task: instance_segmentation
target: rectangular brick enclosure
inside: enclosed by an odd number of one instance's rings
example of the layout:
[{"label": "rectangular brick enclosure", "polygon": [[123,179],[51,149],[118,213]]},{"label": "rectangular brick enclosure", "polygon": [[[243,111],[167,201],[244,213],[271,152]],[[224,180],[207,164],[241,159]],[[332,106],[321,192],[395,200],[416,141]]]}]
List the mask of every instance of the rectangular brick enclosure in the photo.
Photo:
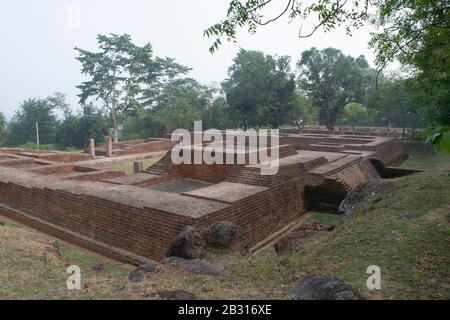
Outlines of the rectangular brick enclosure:
[{"label": "rectangular brick enclosure", "polygon": [[[299,220],[308,209],[335,210],[348,192],[357,185],[369,179],[380,179],[379,172],[405,159],[406,155],[397,139],[385,137],[303,134],[280,134],[280,166],[276,175],[264,176],[260,174],[261,164],[186,164],[176,165],[172,163],[170,151],[157,163],[141,172],[131,175],[98,168],[89,163],[91,155],[16,149],[0,149],[0,211],[10,217],[50,234],[119,260],[135,264],[162,259],[171,241],[188,225],[206,227],[217,221],[228,220],[237,224],[242,231],[235,248],[244,252],[251,251],[276,233]],[[173,148],[173,142],[163,139],[121,143],[114,148],[139,153],[149,152],[147,142],[157,141],[159,150]],[[113,158],[131,153],[115,151]],[[188,148],[204,148],[200,145]]]}]

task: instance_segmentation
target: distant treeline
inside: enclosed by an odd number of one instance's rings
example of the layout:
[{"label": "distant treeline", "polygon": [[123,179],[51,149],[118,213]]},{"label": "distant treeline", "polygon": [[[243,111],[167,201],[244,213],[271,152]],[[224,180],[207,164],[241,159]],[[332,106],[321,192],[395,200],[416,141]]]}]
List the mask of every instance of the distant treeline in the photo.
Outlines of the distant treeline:
[{"label": "distant treeline", "polygon": [[[195,120],[203,120],[204,129],[281,127],[285,125],[324,124],[332,132],[337,124],[354,126],[359,125],[410,127],[421,127],[443,122],[446,116],[445,110],[416,86],[413,79],[383,75],[370,67],[364,56],[351,57],[334,48],[320,50],[313,48],[300,54],[294,70],[289,56],[268,55],[262,52],[240,49],[228,71],[228,78],[216,87],[203,85],[186,75],[190,69],[177,63],[171,58],[153,57],[152,45],[136,46],[128,35],[98,36],[100,52],[92,52],[76,48],[83,73],[89,79],[79,85],[81,111],[74,113],[65,100],[65,96],[59,93],[44,99],[30,98],[22,102],[11,121],[7,124],[4,117],[0,112],[0,141],[3,145],[16,146],[36,142],[36,122],[38,123],[40,143],[83,148],[90,137],[102,142],[109,135],[122,140],[161,136],[178,128],[191,129]],[[56,115],[59,110],[64,115],[61,120]]]}]

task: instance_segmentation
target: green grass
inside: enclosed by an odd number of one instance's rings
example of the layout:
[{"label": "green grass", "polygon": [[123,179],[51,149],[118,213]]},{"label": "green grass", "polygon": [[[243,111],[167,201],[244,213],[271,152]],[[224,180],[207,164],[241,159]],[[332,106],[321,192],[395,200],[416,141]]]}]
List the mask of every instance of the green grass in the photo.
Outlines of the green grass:
[{"label": "green grass", "polygon": [[83,251],[73,246],[64,244],[60,246],[60,252],[66,261],[72,265],[76,265],[85,270],[92,268],[96,263],[100,262],[104,263],[104,269],[103,273],[112,277],[125,277],[128,275],[129,271],[118,265],[110,263],[106,263],[100,259],[85,251]]},{"label": "green grass", "polygon": [[34,149],[52,151],[56,150],[57,151],[61,151],[75,153],[80,153],[84,150],[76,147],[64,146],[63,146],[56,144],[41,144],[38,149],[37,143],[33,142],[29,142],[19,146],[19,148]]},{"label": "green grass", "polygon": [[341,217],[338,215],[334,214],[316,213],[312,213],[312,215],[307,221],[307,223],[316,222],[318,222],[324,224],[332,224],[336,225],[340,223],[341,221]]},{"label": "green grass", "polygon": [[408,148],[409,158],[398,167],[404,168],[408,168],[420,170],[435,171],[441,170],[446,171],[450,171],[450,154],[442,150],[438,147],[432,146],[419,148],[421,147],[417,146]]},{"label": "green grass", "polygon": [[[129,161],[127,162],[112,164],[101,166],[102,168],[115,171],[120,171],[124,172],[128,175],[133,173],[133,165],[134,161]],[[150,158],[143,160],[144,165],[144,169],[145,168],[149,167],[161,159],[161,157],[152,157],[154,158]]]}]

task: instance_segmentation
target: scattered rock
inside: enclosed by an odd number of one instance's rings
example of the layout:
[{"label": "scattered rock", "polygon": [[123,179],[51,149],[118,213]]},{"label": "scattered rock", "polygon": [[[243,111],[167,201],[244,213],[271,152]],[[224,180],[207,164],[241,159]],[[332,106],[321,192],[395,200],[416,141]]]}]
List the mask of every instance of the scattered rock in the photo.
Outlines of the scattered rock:
[{"label": "scattered rock", "polygon": [[158,263],[150,263],[150,262],[140,266],[130,273],[128,277],[129,281],[132,282],[136,283],[138,282],[142,282],[148,274],[157,271],[158,267]]},{"label": "scattered rock", "polygon": [[195,259],[203,257],[205,254],[206,247],[206,243],[200,231],[195,228],[191,226],[187,226],[174,240],[171,244],[166,254],[167,257],[178,257],[188,259]]},{"label": "scattered rock", "polygon": [[0,226],[5,226],[6,225],[5,221],[0,220]]},{"label": "scattered rock", "polygon": [[178,290],[176,290],[171,291],[167,290],[159,291],[156,293],[158,294],[160,298],[167,300],[196,300],[198,299],[196,295],[190,292],[183,290],[176,289]]},{"label": "scattered rock", "polygon": [[298,282],[296,286],[289,291],[289,298],[293,300],[360,300],[365,299],[357,291],[345,283],[341,280],[322,276],[309,276]]},{"label": "scattered rock", "polygon": [[335,230],[335,225],[322,224],[317,222],[312,222],[314,223],[305,224],[294,230],[292,232],[278,240],[274,245],[275,251],[280,254],[289,252],[293,251],[298,248],[305,239],[309,238],[319,232],[329,232]]},{"label": "scattered rock", "polygon": [[206,236],[206,241],[208,246],[219,248],[229,248],[233,244],[237,237],[238,231],[236,224],[230,221],[218,221],[210,226]]},{"label": "scattered rock", "polygon": [[348,214],[354,209],[362,206],[368,202],[369,198],[391,186],[393,182],[389,181],[380,179],[373,179],[365,182],[359,185],[349,192],[346,197],[339,206],[338,211],[339,214]]},{"label": "scattered rock", "polygon": [[91,268],[93,271],[97,272],[101,272],[103,271],[105,267],[104,263],[100,262],[98,262],[94,264]]},{"label": "scattered rock", "polygon": [[187,265],[187,271],[193,274],[199,274],[219,276],[228,276],[229,274],[230,273],[225,270],[225,265],[221,262],[216,262],[212,263],[202,259],[193,259],[195,260],[190,260]]}]

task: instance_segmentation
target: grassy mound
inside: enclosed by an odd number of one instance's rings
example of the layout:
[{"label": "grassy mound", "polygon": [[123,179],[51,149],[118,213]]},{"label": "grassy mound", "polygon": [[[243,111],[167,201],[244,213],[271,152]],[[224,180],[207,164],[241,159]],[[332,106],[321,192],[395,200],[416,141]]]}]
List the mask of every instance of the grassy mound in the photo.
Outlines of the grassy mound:
[{"label": "grassy mound", "polygon": [[[398,179],[390,189],[379,195],[375,196],[369,205],[354,212],[351,217],[334,232],[324,238],[308,243],[307,247],[290,258],[292,266],[301,270],[306,274],[322,274],[339,277],[366,293],[369,297],[389,299],[394,298],[425,298],[450,299],[450,222],[450,177],[442,173],[424,173]],[[382,290],[368,291],[366,287],[366,270],[369,265],[376,265],[381,268]]]}]

